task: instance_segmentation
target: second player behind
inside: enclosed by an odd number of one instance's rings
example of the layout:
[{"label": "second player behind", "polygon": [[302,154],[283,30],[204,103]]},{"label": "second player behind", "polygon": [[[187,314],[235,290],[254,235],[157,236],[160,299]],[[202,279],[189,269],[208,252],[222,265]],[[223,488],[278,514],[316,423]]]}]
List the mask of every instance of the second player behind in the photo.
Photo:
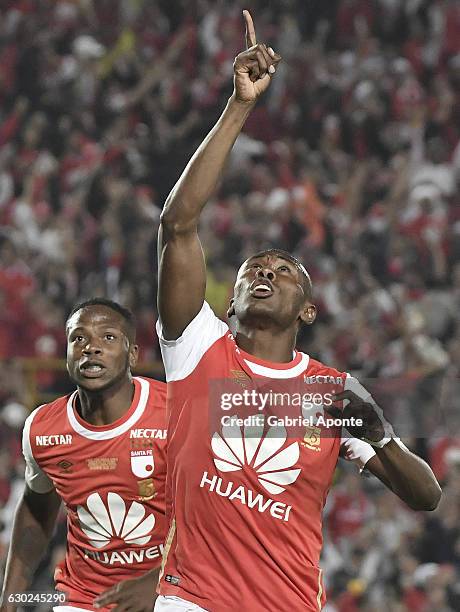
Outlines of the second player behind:
[{"label": "second player behind", "polygon": [[66,326],[67,344],[67,366],[70,377],[77,387],[74,392],[37,408],[26,421],[23,436],[23,450],[26,461],[25,488],[15,516],[3,587],[1,612],[13,612],[16,608],[12,594],[26,591],[30,587],[34,572],[49,543],[61,503],[67,508],[67,556],[55,571],[56,590],[65,595],[65,605],[53,608],[65,612],[87,612],[93,610],[120,612],[151,612],[156,595],[155,591],[165,535],[165,463],[166,429],[165,409],[166,385],[158,381],[132,375],[131,370],[136,366],[138,353],[135,337],[135,320],[130,311],[115,302],[97,297],[77,305],[69,315]]}]

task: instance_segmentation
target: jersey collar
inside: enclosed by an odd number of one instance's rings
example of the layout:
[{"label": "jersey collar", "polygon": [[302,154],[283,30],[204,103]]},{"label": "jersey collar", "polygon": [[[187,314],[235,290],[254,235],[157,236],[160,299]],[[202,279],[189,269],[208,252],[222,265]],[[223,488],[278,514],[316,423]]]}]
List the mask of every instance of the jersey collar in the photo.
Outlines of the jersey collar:
[{"label": "jersey collar", "polygon": [[106,440],[114,438],[128,431],[139,419],[142,415],[146,407],[149,395],[149,385],[147,381],[138,377],[134,377],[135,393],[130,407],[125,414],[116,421],[106,426],[93,426],[83,420],[77,412],[74,405],[77,393],[76,391],[70,395],[67,404],[67,414],[70,425],[77,433],[86,438],[94,440]]},{"label": "jersey collar", "polygon": [[267,378],[282,379],[288,379],[297,377],[304,373],[308,366],[309,362],[309,356],[299,351],[294,351],[293,359],[289,362],[285,363],[281,363],[273,362],[261,359],[247,353],[240,348],[236,346],[236,353],[238,360],[245,370],[250,374]]}]

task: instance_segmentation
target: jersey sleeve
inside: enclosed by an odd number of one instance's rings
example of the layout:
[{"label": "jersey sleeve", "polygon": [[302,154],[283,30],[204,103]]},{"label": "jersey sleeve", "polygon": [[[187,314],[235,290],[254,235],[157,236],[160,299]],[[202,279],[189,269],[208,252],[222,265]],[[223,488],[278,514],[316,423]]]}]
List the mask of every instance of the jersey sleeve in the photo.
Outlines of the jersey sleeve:
[{"label": "jersey sleeve", "polygon": [[185,329],[181,336],[174,340],[165,340],[161,320],[158,320],[156,325],[166,376],[167,383],[184,379],[194,370],[205,353],[216,341],[228,332],[228,325],[219,319],[214,313],[207,302],[204,302],[200,311]]},{"label": "jersey sleeve", "polygon": [[[340,456],[345,460],[354,462],[362,472],[367,462],[377,453],[369,443],[354,437],[344,428],[341,441]],[[351,375],[347,374],[345,381],[344,390],[350,390],[367,402],[375,403],[370,393],[364,386],[360,384],[358,380]],[[348,400],[343,401],[348,402]]]},{"label": "jersey sleeve", "polygon": [[[340,456],[345,459],[356,463],[362,471],[367,463],[376,453],[372,445],[362,440],[355,438],[344,428],[341,441]],[[410,452],[400,439],[394,433],[391,425],[387,424],[386,420],[381,409],[376,403],[369,391],[355,378],[347,373],[344,388],[346,390],[350,390],[367,402],[373,404],[375,410],[384,425],[386,432],[390,434],[392,439],[405,451]]]},{"label": "jersey sleeve", "polygon": [[40,467],[34,457],[30,441],[30,431],[33,420],[37,412],[41,408],[38,408],[32,412],[26,420],[24,425],[22,443],[23,453],[26,465],[25,472],[25,482],[34,492],[42,494],[47,493],[53,490],[54,486],[51,480],[47,475]]}]

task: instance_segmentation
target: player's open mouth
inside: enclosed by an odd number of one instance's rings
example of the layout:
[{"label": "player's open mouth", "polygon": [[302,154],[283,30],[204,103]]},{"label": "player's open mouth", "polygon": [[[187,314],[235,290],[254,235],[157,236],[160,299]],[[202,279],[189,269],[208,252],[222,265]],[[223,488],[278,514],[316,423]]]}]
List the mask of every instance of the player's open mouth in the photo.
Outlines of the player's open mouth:
[{"label": "player's open mouth", "polygon": [[79,370],[85,377],[90,378],[96,378],[102,374],[105,370],[105,368],[102,364],[95,362],[85,362],[79,366]]},{"label": "player's open mouth", "polygon": [[270,282],[264,281],[259,280],[252,283],[250,290],[251,295],[256,298],[267,298],[273,295],[273,288]]}]

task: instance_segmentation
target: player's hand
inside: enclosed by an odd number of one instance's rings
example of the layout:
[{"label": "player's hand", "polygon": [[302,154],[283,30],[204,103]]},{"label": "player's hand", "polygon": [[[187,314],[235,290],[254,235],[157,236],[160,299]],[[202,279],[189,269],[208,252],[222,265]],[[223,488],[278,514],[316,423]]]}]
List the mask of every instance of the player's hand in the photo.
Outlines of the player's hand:
[{"label": "player's hand", "polygon": [[156,598],[157,600],[156,588],[158,580],[158,572],[149,572],[139,578],[129,579],[121,582],[107,590],[96,598],[93,603],[96,609],[105,607],[111,604],[117,604],[110,612],[152,612]]},{"label": "player's hand", "polygon": [[334,407],[324,408],[328,413],[335,418],[350,419],[353,417],[356,419],[361,419],[363,423],[362,427],[346,425],[346,428],[352,436],[366,441],[372,444],[379,445],[392,429],[390,424],[386,421],[381,410],[376,404],[371,401],[366,401],[350,390],[346,390],[333,396],[334,402],[348,400],[349,403],[342,409]]},{"label": "player's hand", "polygon": [[235,58],[234,65],[234,93],[235,97],[238,101],[248,103],[253,102],[266,90],[270,83],[271,78],[276,71],[276,67],[281,60],[280,56],[264,44],[257,44],[253,21],[249,11],[245,10],[243,14],[246,25],[246,50],[241,53]]}]

